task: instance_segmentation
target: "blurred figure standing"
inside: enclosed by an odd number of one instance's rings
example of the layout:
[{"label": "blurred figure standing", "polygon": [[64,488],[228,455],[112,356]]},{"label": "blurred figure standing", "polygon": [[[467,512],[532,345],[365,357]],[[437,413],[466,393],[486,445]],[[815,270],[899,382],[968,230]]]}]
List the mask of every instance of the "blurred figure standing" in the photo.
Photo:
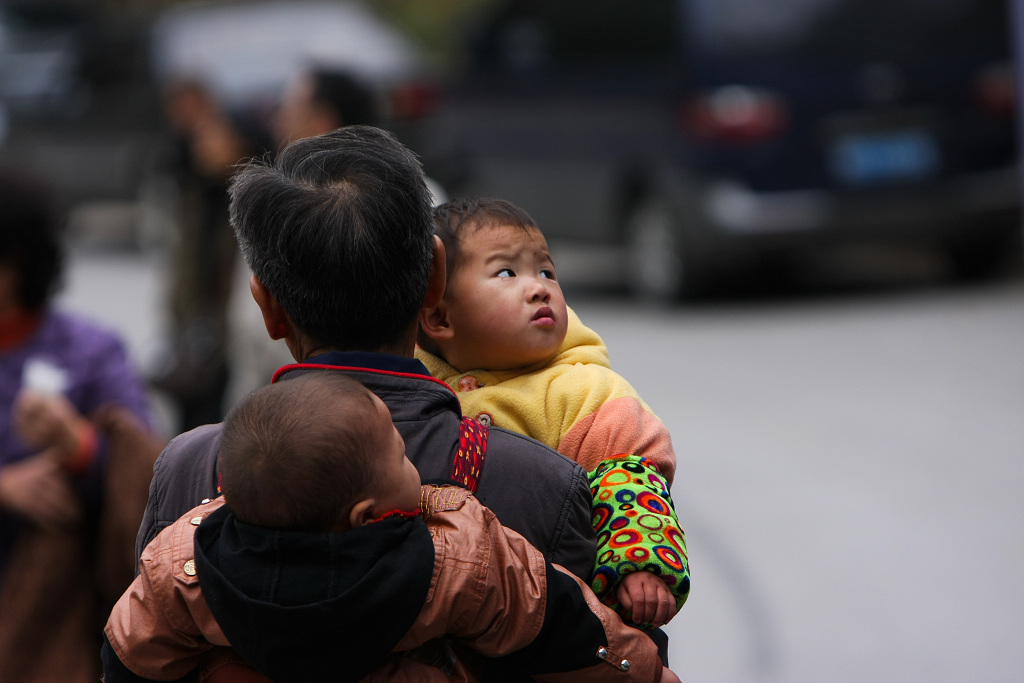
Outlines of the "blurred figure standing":
[{"label": "blurred figure standing", "polygon": [[166,170],[174,178],[178,199],[174,219],[177,229],[172,240],[169,281],[170,344],[150,382],[177,402],[180,432],[199,425],[219,421],[223,416],[223,400],[230,373],[226,352],[228,330],[227,311],[238,248],[228,222],[226,186],[233,166],[241,160],[264,152],[267,146],[256,126],[247,127],[224,111],[212,93],[200,81],[184,79],[170,82],[164,89],[164,111],[173,139]]},{"label": "blurred figure standing", "polygon": [[314,67],[295,76],[287,86],[273,127],[279,148],[297,139],[323,134],[345,125],[380,125],[379,108],[372,90],[364,84],[346,72],[325,67]]},{"label": "blurred figure standing", "polygon": [[72,683],[99,679],[99,629],[114,602],[134,576],[133,542],[146,503],[153,464],[163,445],[152,434],[143,385],[129,363],[122,340],[112,332],[51,306],[51,298],[61,279],[63,260],[60,224],[47,193],[34,182],[14,174],[0,173],[0,346],[0,681]]}]

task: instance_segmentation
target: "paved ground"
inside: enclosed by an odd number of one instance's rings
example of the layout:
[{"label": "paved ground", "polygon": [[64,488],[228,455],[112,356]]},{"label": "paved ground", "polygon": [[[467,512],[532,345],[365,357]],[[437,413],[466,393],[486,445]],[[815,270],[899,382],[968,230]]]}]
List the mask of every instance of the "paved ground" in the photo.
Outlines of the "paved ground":
[{"label": "paved ground", "polygon": [[1024,354],[1024,285],[1017,283],[973,290],[925,291],[650,312],[620,303],[588,302],[577,307],[582,317],[603,333],[617,368],[632,381],[671,428],[680,463],[673,491],[687,532],[693,575],[693,597],[670,627],[673,663],[685,682],[983,682],[1024,681]]}]

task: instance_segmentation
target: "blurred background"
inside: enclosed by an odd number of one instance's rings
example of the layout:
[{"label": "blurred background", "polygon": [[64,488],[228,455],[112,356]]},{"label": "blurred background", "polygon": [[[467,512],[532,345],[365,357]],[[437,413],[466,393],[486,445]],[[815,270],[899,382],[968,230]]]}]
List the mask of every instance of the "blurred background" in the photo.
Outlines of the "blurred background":
[{"label": "blurred background", "polygon": [[440,195],[499,195],[523,205],[548,235],[570,304],[606,339],[615,364],[672,430],[681,467],[673,490],[689,541],[694,583],[690,601],[670,626],[672,666],[684,681],[1018,681],[1024,668],[1024,495],[1024,295],[1015,32],[1020,16],[1007,0],[522,0],[425,0],[226,2],[0,1],[0,165],[33,173],[51,185],[67,214],[72,259],[61,303],[113,325],[126,338],[168,435],[219,416],[235,396],[270,375],[229,366],[227,349],[248,340],[270,366],[282,351],[259,349],[236,284],[247,276],[224,226],[223,186],[232,164],[247,156],[269,154],[323,112],[298,106],[301,74],[344,73],[370,94],[374,118],[418,152]]}]

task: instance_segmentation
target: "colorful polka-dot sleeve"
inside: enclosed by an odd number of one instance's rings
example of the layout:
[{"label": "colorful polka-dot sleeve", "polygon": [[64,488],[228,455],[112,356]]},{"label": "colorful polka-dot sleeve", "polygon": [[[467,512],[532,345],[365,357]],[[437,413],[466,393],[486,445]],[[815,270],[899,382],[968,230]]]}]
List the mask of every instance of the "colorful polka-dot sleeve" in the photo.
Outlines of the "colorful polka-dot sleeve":
[{"label": "colorful polka-dot sleeve", "polygon": [[676,517],[669,489],[656,464],[642,456],[623,455],[603,462],[589,474],[593,503],[593,525],[597,535],[597,561],[591,586],[603,603],[621,613],[617,592],[619,581],[633,571],[648,571],[661,576],[675,597],[677,609],[685,602],[689,592],[690,580],[684,533]]}]

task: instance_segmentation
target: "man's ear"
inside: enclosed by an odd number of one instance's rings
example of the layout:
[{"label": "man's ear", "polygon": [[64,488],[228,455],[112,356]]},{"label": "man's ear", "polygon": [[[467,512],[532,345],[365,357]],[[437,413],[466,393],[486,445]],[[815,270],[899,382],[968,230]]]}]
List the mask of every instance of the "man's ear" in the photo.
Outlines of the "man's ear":
[{"label": "man's ear", "polygon": [[287,314],[276,299],[256,276],[252,275],[249,282],[251,293],[262,313],[266,329],[271,339],[276,340],[290,337],[292,330],[292,324]]},{"label": "man's ear", "polygon": [[376,501],[372,498],[358,501],[351,509],[349,515],[349,524],[351,529],[355,529],[363,526],[369,523],[375,519],[374,506]]},{"label": "man's ear", "polygon": [[419,321],[421,332],[428,337],[436,341],[445,341],[450,339],[455,335],[449,319],[446,302],[442,301],[436,306],[428,308],[421,308],[419,315]]},{"label": "man's ear", "polygon": [[433,238],[434,246],[430,275],[426,292],[423,303],[424,308],[436,307],[442,300],[444,295],[447,275],[446,268],[446,253],[444,245],[440,238],[436,234]]}]

